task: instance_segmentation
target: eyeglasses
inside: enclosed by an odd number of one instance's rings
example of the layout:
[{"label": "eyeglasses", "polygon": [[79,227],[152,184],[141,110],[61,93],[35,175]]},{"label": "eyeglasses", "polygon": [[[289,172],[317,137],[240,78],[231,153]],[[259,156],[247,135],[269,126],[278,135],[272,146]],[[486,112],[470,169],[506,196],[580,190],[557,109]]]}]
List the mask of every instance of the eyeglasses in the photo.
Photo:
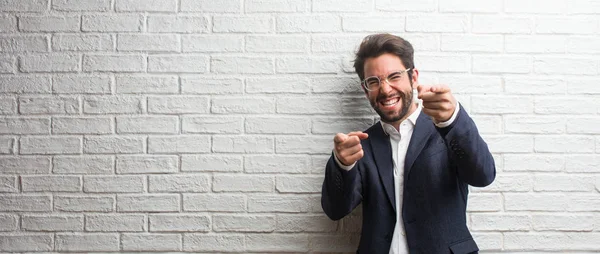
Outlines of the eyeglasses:
[{"label": "eyeglasses", "polygon": [[[361,84],[366,90],[371,91],[377,90],[380,88],[382,80],[377,76],[366,77],[362,82],[361,80]],[[390,85],[398,85],[401,81],[402,74],[406,73],[412,69],[410,68],[407,69],[391,73],[383,80],[385,81]]]}]

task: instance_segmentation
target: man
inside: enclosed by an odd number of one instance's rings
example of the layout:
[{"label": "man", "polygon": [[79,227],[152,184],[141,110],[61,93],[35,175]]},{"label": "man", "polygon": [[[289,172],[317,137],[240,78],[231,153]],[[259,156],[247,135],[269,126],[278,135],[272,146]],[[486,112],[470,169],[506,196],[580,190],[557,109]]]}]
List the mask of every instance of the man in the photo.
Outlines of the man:
[{"label": "man", "polygon": [[[374,110],[379,114],[381,121],[372,126],[364,132],[339,133],[335,135],[333,153],[326,166],[325,178],[322,189],[322,208],[330,219],[339,220],[351,212],[359,203],[363,203],[362,232],[357,253],[475,253],[479,250],[466,225],[466,213],[468,185],[482,187],[491,184],[495,177],[495,165],[486,143],[482,140],[473,121],[453,96],[449,88],[444,85],[427,86],[418,84],[419,73],[413,63],[413,49],[410,43],[399,37],[388,34],[377,34],[365,37],[357,53],[354,66],[366,96]],[[413,96],[417,91],[421,104]]]}]

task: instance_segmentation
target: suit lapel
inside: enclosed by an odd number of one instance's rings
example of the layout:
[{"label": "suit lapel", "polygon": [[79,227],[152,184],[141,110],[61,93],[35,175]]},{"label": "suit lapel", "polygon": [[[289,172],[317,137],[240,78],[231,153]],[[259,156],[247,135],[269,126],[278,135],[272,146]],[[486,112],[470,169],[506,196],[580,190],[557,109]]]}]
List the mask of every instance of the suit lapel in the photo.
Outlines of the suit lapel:
[{"label": "suit lapel", "polygon": [[411,169],[417,157],[426,145],[427,141],[433,132],[435,132],[435,128],[431,118],[422,112],[418,116],[408,148],[407,153],[405,159],[405,163],[404,170],[405,180],[407,179]]},{"label": "suit lapel", "polygon": [[381,181],[382,181],[386,194],[395,212],[396,211],[395,200],[394,183],[393,168],[392,151],[390,141],[388,136],[384,132],[382,127],[380,123],[377,123],[375,128],[372,134],[369,134],[374,135],[368,139],[371,141],[373,155]]}]

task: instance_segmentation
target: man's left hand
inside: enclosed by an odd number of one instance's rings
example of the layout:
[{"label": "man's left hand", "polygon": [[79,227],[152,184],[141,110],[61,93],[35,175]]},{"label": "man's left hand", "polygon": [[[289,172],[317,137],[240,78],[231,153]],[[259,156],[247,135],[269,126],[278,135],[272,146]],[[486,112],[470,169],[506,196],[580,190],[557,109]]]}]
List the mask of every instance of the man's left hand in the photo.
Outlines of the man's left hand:
[{"label": "man's left hand", "polygon": [[422,100],[423,112],[433,118],[433,120],[437,123],[448,121],[452,116],[455,110],[457,104],[455,99],[451,92],[450,88],[445,85],[435,85],[431,86],[425,85],[418,85],[417,88],[418,94],[418,98]]}]

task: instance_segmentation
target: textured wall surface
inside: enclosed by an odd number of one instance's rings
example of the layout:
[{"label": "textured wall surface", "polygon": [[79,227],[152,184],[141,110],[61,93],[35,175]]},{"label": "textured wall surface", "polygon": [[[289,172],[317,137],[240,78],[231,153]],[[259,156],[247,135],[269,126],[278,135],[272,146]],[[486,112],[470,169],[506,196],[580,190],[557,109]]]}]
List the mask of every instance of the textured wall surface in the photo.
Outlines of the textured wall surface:
[{"label": "textured wall surface", "polygon": [[360,232],[360,210],[339,222],[329,221],[320,209],[320,188],[334,133],[362,130],[377,121],[358,85],[351,63],[354,50],[365,35],[377,32],[391,32],[411,40],[416,50],[416,66],[421,72],[421,84],[447,83],[475,120],[496,158],[498,177],[492,186],[471,191],[468,222],[481,249],[487,252],[600,252],[600,11],[600,2],[595,0],[89,0],[0,0],[0,252],[111,252],[115,251],[174,252],[354,252]]}]

